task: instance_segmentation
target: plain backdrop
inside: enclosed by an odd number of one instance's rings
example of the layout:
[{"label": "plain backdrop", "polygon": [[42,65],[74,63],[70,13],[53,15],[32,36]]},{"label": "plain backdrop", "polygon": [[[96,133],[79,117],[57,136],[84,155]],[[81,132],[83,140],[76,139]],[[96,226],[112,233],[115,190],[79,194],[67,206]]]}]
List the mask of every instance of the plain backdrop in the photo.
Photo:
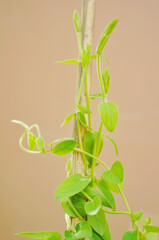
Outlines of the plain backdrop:
[{"label": "plain backdrop", "polygon": [[[16,240],[24,238],[13,235],[17,232],[26,231],[58,231],[63,233],[66,226],[63,212],[60,205],[60,201],[55,200],[54,193],[57,186],[65,177],[65,165],[69,156],[60,157],[51,154],[43,155],[30,155],[22,151],[18,145],[18,140],[24,130],[21,126],[12,124],[10,119],[16,119],[24,121],[29,125],[35,123],[39,124],[43,136],[47,144],[53,140],[65,136],[72,137],[72,122],[61,129],[60,125],[67,114],[73,112],[76,87],[77,65],[70,65],[54,64],[59,60],[74,58],[78,57],[77,41],[72,20],[73,10],[77,9],[80,13],[82,0],[0,0],[0,127],[0,238],[6,240]],[[159,224],[159,159],[158,155],[159,147],[159,29],[159,0],[97,0],[94,37],[94,47],[92,53],[96,48],[98,40],[107,23],[113,18],[118,17],[119,22],[104,51],[104,55],[110,60],[109,66],[111,78],[110,90],[108,100],[116,102],[119,108],[119,121],[115,132],[108,134],[116,140],[119,150],[119,160],[123,163],[125,170],[125,185],[124,192],[133,211],[145,211],[145,217],[151,216],[155,225]],[[129,216],[107,216],[112,234],[112,240],[121,239],[123,233],[131,228]],[[117,159],[112,144],[105,139],[104,149],[100,157],[110,166]],[[94,63],[93,69],[91,93],[96,93],[100,90]],[[99,115],[97,109],[98,101],[91,101],[95,129],[99,124]],[[117,203],[117,210],[124,210],[125,206],[120,196],[115,195]],[[101,66],[105,67],[107,63],[103,61]]]}]

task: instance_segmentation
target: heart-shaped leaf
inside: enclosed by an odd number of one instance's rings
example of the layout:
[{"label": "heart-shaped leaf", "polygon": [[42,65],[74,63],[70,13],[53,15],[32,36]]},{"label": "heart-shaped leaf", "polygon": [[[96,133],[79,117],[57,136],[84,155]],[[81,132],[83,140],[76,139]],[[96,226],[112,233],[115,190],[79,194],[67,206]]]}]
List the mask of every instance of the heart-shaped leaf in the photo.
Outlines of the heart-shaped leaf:
[{"label": "heart-shaped leaf", "polygon": [[31,238],[36,239],[41,239],[48,240],[46,239],[50,240],[48,239],[53,240],[61,240],[62,238],[61,234],[57,232],[24,232],[20,233],[17,233],[17,235],[18,235]]},{"label": "heart-shaped leaf", "polygon": [[125,232],[125,233],[122,238],[122,240],[138,240],[138,232],[136,231],[129,231]]},{"label": "heart-shaped leaf", "polygon": [[92,201],[86,202],[85,206],[85,210],[88,215],[95,215],[97,214],[101,207],[101,201],[100,197],[96,196],[98,197],[95,197]]},{"label": "heart-shaped leaf", "polygon": [[97,180],[97,184],[100,190],[103,194],[108,203],[110,204],[112,209],[115,210],[116,208],[115,200],[111,192],[109,191],[108,186],[104,180],[102,179],[98,181]]},{"label": "heart-shaped leaf", "polygon": [[92,235],[92,229],[88,222],[85,221],[81,221],[83,222],[78,223],[75,228],[76,232],[75,234],[71,234],[67,229],[65,232],[65,238],[68,239],[79,239],[86,238],[88,237],[89,239]]},{"label": "heart-shaped leaf", "polygon": [[52,153],[56,154],[57,155],[61,155],[59,156],[64,155],[65,155],[73,151],[73,150],[76,146],[77,145],[77,141],[75,140],[65,140],[59,143],[52,149]]},{"label": "heart-shaped leaf", "polygon": [[55,198],[58,199],[64,199],[72,196],[80,192],[88,185],[91,180],[91,178],[87,176],[88,177],[84,177],[80,174],[74,174],[64,180],[58,187],[56,190],[55,194]]},{"label": "heart-shaped leaf", "polygon": [[124,170],[121,162],[119,161],[115,161],[117,162],[114,162],[110,170],[108,171],[103,172],[102,177],[103,178],[107,181],[113,183],[122,183],[124,180]]},{"label": "heart-shaped leaf", "polygon": [[105,232],[106,222],[106,218],[103,210],[101,208],[98,213],[95,215],[88,215],[88,221],[89,223],[96,232],[102,236],[103,236],[104,232]]},{"label": "heart-shaped leaf", "polygon": [[112,102],[103,102],[98,105],[98,109],[100,114],[101,119],[104,125],[107,129],[108,131],[113,132],[117,124],[118,120],[118,108],[116,104]]}]

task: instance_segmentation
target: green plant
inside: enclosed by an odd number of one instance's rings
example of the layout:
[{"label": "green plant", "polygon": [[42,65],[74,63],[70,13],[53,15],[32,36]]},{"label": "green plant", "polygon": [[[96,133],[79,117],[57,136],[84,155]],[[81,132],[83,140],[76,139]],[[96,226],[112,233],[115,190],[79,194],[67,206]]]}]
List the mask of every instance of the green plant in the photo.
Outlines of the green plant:
[{"label": "green plant", "polygon": [[[106,61],[109,61],[102,56],[103,50],[111,34],[118,23],[118,19],[113,19],[107,26],[102,34],[97,47],[96,54],[91,54],[91,44],[87,44],[86,48],[82,50],[81,39],[81,26],[79,16],[76,10],[74,12],[74,22],[76,33],[78,38],[79,54],[79,59],[75,59],[63,61],[60,63],[71,64],[78,63],[82,69],[82,78],[76,102],[75,110],[66,117],[62,125],[66,124],[74,117],[77,122],[79,143],[75,138],[67,138],[57,139],[48,144],[49,148],[45,148],[45,143],[38,125],[34,124],[30,126],[20,121],[15,120],[11,121],[21,125],[26,129],[19,141],[20,148],[25,151],[32,154],[45,154],[49,152],[60,156],[68,154],[74,151],[81,153],[85,169],[85,177],[79,173],[71,174],[71,157],[66,164],[67,177],[57,188],[55,194],[55,198],[61,200],[61,205],[66,215],[66,219],[69,230],[65,230],[65,240],[88,238],[92,240],[110,240],[111,238],[109,227],[105,214],[122,214],[129,215],[132,223],[133,231],[127,231],[123,236],[122,240],[157,240],[158,237],[159,227],[151,225],[151,218],[143,219],[143,212],[139,212],[135,213],[131,210],[123,192],[124,184],[124,169],[120,161],[115,161],[110,168],[99,158],[103,145],[103,137],[106,137],[113,144],[117,157],[118,155],[118,149],[114,140],[103,132],[103,128],[112,133],[116,127],[118,120],[118,108],[115,103],[107,100],[109,89],[110,78],[109,69],[105,68],[103,72],[101,72],[100,62],[103,57]],[[90,95],[88,85],[88,81],[87,72],[91,59],[96,59],[97,72],[101,89],[101,93]],[[18,233],[18,235],[36,239],[61,240],[61,234],[56,232],[40,232],[28,233]],[[92,114],[90,104],[90,99],[100,99],[101,101],[98,106],[101,122],[98,130],[93,129],[92,124]],[[116,205],[113,193],[118,193],[122,197],[127,209],[126,211],[116,211]],[[85,83],[86,89],[87,106],[80,105],[81,94]],[[101,174],[101,178],[98,180],[95,170],[96,166],[101,164],[105,167],[105,171]],[[79,222],[74,229],[70,222],[70,218],[79,218]],[[27,136],[28,144],[27,149],[23,144],[23,139]],[[37,132],[37,136],[34,135],[32,131],[35,128]],[[83,134],[80,128],[84,128],[85,131],[83,140]],[[86,118],[88,115],[88,121]]]}]

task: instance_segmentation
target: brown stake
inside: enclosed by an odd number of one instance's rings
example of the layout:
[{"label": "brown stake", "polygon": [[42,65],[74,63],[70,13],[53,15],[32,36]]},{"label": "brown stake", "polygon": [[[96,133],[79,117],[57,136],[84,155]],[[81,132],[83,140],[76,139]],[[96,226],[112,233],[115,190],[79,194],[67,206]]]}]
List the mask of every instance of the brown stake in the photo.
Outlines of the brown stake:
[{"label": "brown stake", "polygon": [[[91,47],[92,45],[94,25],[95,11],[95,0],[83,0],[82,3],[82,21],[81,19],[82,25],[82,48],[86,48],[87,43],[91,43]],[[83,175],[83,176],[87,174],[86,173],[84,166],[83,161],[81,154],[77,152],[73,152],[72,163],[72,174],[79,173]],[[79,138],[78,135],[77,122],[75,117],[74,121],[74,125],[73,136],[78,142]],[[82,74],[82,70],[81,66],[79,66],[78,75],[77,89],[77,93],[78,93],[81,81]],[[80,104],[87,106],[87,102],[86,98],[85,87],[81,95]],[[74,229],[76,225],[80,220],[77,218],[70,218],[70,221],[73,228]],[[90,64],[87,71],[87,72],[89,87],[90,85],[91,73],[91,69]],[[82,140],[85,132],[85,128],[81,126],[82,138]]]}]

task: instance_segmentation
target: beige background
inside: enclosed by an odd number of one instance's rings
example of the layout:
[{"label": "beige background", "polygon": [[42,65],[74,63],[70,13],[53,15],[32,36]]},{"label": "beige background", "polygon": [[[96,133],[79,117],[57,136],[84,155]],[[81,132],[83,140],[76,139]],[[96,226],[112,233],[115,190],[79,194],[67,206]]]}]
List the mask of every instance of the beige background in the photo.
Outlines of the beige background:
[{"label": "beige background", "polygon": [[[50,230],[63,232],[65,226],[64,215],[59,202],[54,200],[54,193],[57,186],[65,177],[65,164],[68,156],[60,157],[49,154],[45,156],[32,156],[22,151],[18,145],[18,140],[23,131],[21,127],[10,123],[11,119],[18,119],[30,124],[37,122],[41,129],[42,134],[48,143],[54,139],[64,136],[72,136],[72,123],[60,129],[61,123],[66,115],[73,110],[75,95],[77,66],[54,64],[57,60],[73,58],[77,58],[77,44],[72,21],[72,15],[74,8],[81,9],[81,0],[67,0],[0,0],[0,107],[1,111],[0,124],[1,128],[0,141],[0,229],[1,239],[8,240],[24,239],[13,234],[22,231],[37,231]],[[159,139],[159,33],[159,0],[113,0],[109,1],[103,0],[97,0],[96,6],[95,38],[94,43],[95,47],[100,35],[109,20],[115,17],[119,17],[119,23],[103,54],[110,60],[111,87],[108,99],[114,101],[118,104],[120,116],[118,125],[115,132],[111,136],[117,141],[119,149],[119,157],[125,168],[125,193],[131,208],[135,211],[143,210],[146,217],[153,216],[153,224],[159,224],[159,163],[158,159]],[[125,216],[109,216],[112,240],[120,239],[125,230],[131,229],[129,218]],[[105,148],[101,156],[110,166],[116,158],[112,144],[105,140]],[[95,69],[93,72],[91,93],[99,92],[99,86]],[[97,111],[97,103],[92,101],[94,121],[94,126],[98,127],[99,119]],[[121,199],[116,197],[118,209],[125,209]]]}]

